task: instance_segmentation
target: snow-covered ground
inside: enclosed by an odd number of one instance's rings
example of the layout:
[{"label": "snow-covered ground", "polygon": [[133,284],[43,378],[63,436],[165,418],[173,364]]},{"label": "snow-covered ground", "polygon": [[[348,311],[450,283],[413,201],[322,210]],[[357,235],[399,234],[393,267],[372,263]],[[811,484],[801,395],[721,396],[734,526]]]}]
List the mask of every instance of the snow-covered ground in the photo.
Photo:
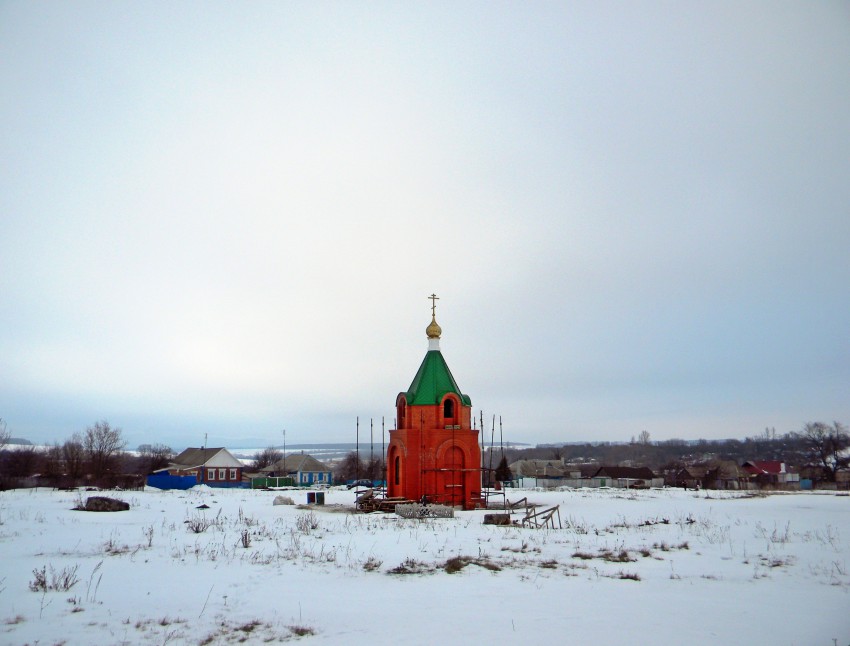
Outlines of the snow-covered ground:
[{"label": "snow-covered ground", "polygon": [[[575,644],[746,644],[843,646],[850,643],[850,497],[824,493],[798,493],[753,497],[715,492],[584,490],[558,492],[510,491],[509,499],[525,497],[545,508],[560,504],[562,530],[482,525],[484,511],[459,512],[452,519],[404,520],[393,515],[352,513],[354,493],[344,489],[326,491],[326,506],[305,508],[306,491],[271,492],[198,488],[188,491],[107,492],[131,504],[130,511],[107,513],[72,512],[80,494],[45,490],[0,492],[0,644],[205,644],[292,641],[328,644],[570,643]],[[292,496],[296,506],[271,504],[276,495]]]}]

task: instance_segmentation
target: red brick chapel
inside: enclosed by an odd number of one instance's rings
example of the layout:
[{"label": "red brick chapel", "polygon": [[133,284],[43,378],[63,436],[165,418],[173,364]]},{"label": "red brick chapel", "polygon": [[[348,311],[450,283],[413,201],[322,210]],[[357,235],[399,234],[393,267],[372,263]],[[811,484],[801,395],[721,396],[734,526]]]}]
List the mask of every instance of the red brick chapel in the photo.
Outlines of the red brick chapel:
[{"label": "red brick chapel", "polygon": [[432,319],[426,330],[428,350],[408,390],[398,394],[396,401],[396,428],[389,432],[390,439],[387,455],[387,495],[472,509],[481,503],[481,452],[479,444],[479,431],[471,427],[471,401],[468,395],[462,393],[450,371],[440,349],[441,327],[436,323],[435,312],[437,296],[432,294]]}]

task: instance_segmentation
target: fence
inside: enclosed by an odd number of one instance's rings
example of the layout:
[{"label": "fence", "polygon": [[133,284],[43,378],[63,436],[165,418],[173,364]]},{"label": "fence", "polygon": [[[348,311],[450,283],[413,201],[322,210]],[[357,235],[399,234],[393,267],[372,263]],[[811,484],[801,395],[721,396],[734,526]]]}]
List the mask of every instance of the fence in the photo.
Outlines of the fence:
[{"label": "fence", "polygon": [[197,484],[197,480],[195,476],[179,476],[164,474],[147,475],[146,484],[149,486],[165,490],[171,489],[184,490],[191,488]]},{"label": "fence", "polygon": [[260,489],[286,487],[295,487],[295,480],[291,477],[256,477],[251,479],[251,489]]}]

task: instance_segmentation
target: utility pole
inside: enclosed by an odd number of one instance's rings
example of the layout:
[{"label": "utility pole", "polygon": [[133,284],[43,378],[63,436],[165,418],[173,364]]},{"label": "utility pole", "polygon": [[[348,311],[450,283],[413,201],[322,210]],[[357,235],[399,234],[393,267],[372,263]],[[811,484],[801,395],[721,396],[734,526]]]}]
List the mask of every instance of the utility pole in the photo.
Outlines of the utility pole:
[{"label": "utility pole", "polygon": [[383,485],[386,489],[386,460],[385,437],[385,427],[384,418],[382,415],[382,453],[380,477],[383,482]]},{"label": "utility pole", "polygon": [[286,429],[282,429],[283,441],[283,456],[282,460],[283,470],[283,476],[287,478],[289,477],[288,471],[286,463]]}]

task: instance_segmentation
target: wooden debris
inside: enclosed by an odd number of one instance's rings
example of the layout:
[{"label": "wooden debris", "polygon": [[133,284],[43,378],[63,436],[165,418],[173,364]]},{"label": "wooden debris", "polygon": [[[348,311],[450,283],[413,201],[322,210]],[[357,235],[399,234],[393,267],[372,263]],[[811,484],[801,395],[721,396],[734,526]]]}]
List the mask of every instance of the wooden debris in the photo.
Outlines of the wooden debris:
[{"label": "wooden debris", "polygon": [[449,506],[436,504],[429,504],[425,505],[418,503],[396,503],[395,508],[395,513],[401,517],[418,519],[423,518],[450,518],[454,517],[454,508]]},{"label": "wooden debris", "polygon": [[408,504],[416,502],[401,497],[385,498],[376,497],[373,489],[368,489],[356,496],[355,503],[358,510],[366,513],[373,512],[379,512],[394,513],[397,504]]},{"label": "wooden debris", "polygon": [[[553,529],[562,528],[558,504],[555,506],[538,512],[534,507],[527,509],[525,516],[521,522],[523,526],[533,527],[538,529],[543,528],[549,528]],[[555,517],[557,514],[557,528],[555,524]]]}]

